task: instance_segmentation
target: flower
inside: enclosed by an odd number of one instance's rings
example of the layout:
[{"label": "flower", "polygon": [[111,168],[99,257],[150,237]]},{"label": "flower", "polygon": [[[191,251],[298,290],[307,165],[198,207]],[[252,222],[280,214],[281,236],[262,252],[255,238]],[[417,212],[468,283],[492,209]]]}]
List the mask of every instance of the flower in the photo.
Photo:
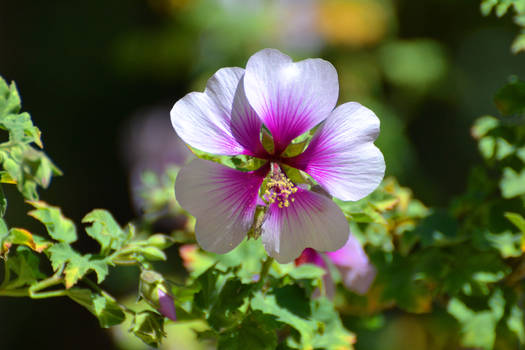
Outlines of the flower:
[{"label": "flower", "polygon": [[[358,294],[362,295],[366,294],[374,280],[376,275],[376,269],[370,262],[359,242],[351,233],[347,242],[342,248],[336,251],[326,253],[327,258],[336,266],[341,274],[343,284],[350,290]],[[303,252],[295,261],[298,266],[305,263],[311,263],[328,270],[322,255],[318,252],[310,248],[306,248]]]},{"label": "flower", "polygon": [[[382,154],[373,143],[379,132],[379,120],[372,111],[355,102],[345,103],[334,109],[338,96],[338,78],[334,67],[328,62],[321,59],[309,59],[295,63],[286,55],[274,49],[265,49],[253,55],[248,61],[246,69],[236,68],[222,68],[211,77],[204,92],[191,92],[176,102],[171,112],[171,120],[176,133],[190,146],[205,152],[221,155],[246,155],[262,159],[266,162],[257,170],[243,172],[206,160],[196,159],[183,168],[176,179],[175,192],[179,204],[196,218],[195,232],[198,243],[206,250],[224,254],[238,245],[252,227],[257,206],[265,206],[265,215],[260,227],[262,241],[269,255],[281,263],[293,261],[307,246],[322,251],[334,251],[342,247],[348,239],[349,226],[342,212],[329,196],[292,181],[286,171],[290,167],[306,172],[329,194],[342,200],[358,200],[372,192],[380,183],[384,175],[385,165]],[[308,146],[302,153],[292,156],[285,152],[293,139],[318,126]],[[260,137],[271,140],[272,147],[264,147]]]}]

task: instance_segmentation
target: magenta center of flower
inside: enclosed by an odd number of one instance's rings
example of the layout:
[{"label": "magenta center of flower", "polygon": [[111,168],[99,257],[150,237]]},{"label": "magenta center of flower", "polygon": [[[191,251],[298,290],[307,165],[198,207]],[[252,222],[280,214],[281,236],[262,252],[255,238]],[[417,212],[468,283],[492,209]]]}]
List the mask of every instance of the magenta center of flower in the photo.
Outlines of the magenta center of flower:
[{"label": "magenta center of flower", "polygon": [[295,201],[293,194],[297,193],[297,188],[289,178],[280,170],[278,166],[274,166],[272,170],[270,176],[266,185],[266,189],[263,195],[263,198],[267,204],[277,203],[279,208],[288,207]]}]

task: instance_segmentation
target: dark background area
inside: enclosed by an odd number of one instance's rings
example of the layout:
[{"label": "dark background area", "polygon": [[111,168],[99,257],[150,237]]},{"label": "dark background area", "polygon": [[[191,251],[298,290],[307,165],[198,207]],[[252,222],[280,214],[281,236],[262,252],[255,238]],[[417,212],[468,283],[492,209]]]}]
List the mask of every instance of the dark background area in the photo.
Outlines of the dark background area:
[{"label": "dark background area", "polygon": [[[344,83],[346,69],[352,72],[353,63],[371,56],[373,74],[359,68],[347,79],[352,83],[355,74],[374,87],[366,90],[342,87],[340,103],[352,99],[380,106],[375,110],[382,121],[382,134],[378,142],[387,159],[387,172],[415,191],[415,197],[432,206],[446,205],[453,197],[464,190],[469,169],[479,161],[475,144],[470,138],[469,129],[473,120],[481,115],[496,113],[491,97],[510,75],[525,76],[523,56],[510,54],[510,44],[518,30],[509,18],[481,17],[477,0],[377,1],[391,10],[384,35],[372,43],[340,43],[324,38],[323,44],[314,48],[297,48],[279,39],[279,29],[259,27],[241,33],[237,27],[250,20],[231,13],[231,7],[218,14],[207,9],[206,0],[200,7],[183,1],[148,1],[144,0],[108,1],[0,1],[0,73],[7,81],[16,80],[23,102],[23,110],[30,112],[34,122],[42,131],[45,150],[65,174],[55,178],[50,188],[40,192],[43,200],[63,208],[64,213],[79,224],[82,217],[93,208],[107,208],[121,224],[134,218],[128,186],[128,171],[122,157],[122,150],[132,149],[133,144],[121,145],[122,131],[127,120],[139,110],[152,106],[165,108],[166,128],[170,128],[169,111],[173,103],[187,92],[202,88],[207,77],[222,66],[243,66],[251,54],[264,47],[278,47],[297,59],[304,57],[323,57],[334,63]],[[112,349],[114,345],[109,333],[99,328],[97,320],[80,306],[65,298],[38,301],[26,299],[0,298],[0,349],[28,349],[38,345],[38,349]],[[381,65],[379,55],[385,44],[422,39],[428,40],[439,47],[446,67],[444,72],[431,83],[423,81],[424,87],[388,79],[389,63]],[[7,220],[13,225],[39,229],[34,220],[24,215],[29,208],[9,189],[9,206]],[[94,249],[93,243],[83,237],[76,246],[81,252]],[[108,286],[120,286],[117,290],[134,289],[133,283],[110,280]],[[265,7],[248,8],[252,16],[264,16]],[[284,15],[293,18],[296,14],[292,11]]]}]

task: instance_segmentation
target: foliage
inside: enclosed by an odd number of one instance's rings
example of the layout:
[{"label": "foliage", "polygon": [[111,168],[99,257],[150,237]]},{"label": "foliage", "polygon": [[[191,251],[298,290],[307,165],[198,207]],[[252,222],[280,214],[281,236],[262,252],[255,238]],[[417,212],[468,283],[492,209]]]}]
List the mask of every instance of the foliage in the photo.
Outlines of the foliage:
[{"label": "foliage", "polygon": [[493,12],[499,17],[503,16],[512,8],[515,15],[514,20],[515,23],[522,28],[519,35],[515,39],[512,45],[512,51],[515,53],[525,50],[525,1],[521,0],[482,0],[481,5],[481,10],[482,14],[486,16]]},{"label": "foliage", "polygon": [[[229,254],[219,255],[204,252],[195,244],[193,219],[178,206],[172,191],[178,168],[172,168],[160,176],[147,172],[143,177],[144,215],[123,227],[107,210],[95,209],[82,218],[85,236],[97,243],[97,250],[85,254],[74,247],[84,234],[62,209],[39,199],[38,189],[48,187],[53,176],[62,174],[44,152],[40,132],[26,112],[21,112],[21,102],[15,85],[0,79],[0,128],[5,131],[6,141],[0,144],[0,185],[14,185],[30,207],[27,214],[42,224],[46,234],[38,234],[21,227],[10,227],[4,217],[7,207],[7,200],[0,186],[0,255],[4,269],[0,297],[26,297],[34,299],[66,297],[82,306],[97,318],[101,328],[127,324],[129,332],[149,346],[158,347],[166,336],[171,321],[163,315],[158,293],[160,289],[172,299],[179,324],[201,324],[196,333],[199,341],[209,341],[220,349],[352,349],[363,328],[372,333],[382,328],[383,321],[394,313],[431,323],[442,318],[449,324],[440,349],[463,346],[485,349],[525,347],[525,331],[523,314],[525,266],[525,83],[513,77],[495,95],[494,102],[500,113],[480,117],[470,129],[484,161],[472,170],[466,191],[446,208],[429,208],[392,177],[386,178],[378,189],[365,199],[355,202],[336,201],[348,219],[352,232],[364,246],[378,274],[366,295],[358,295],[344,288],[341,274],[329,263],[328,271],[312,265],[281,265],[268,258],[259,240],[248,238]],[[381,48],[379,55],[388,80],[395,85],[410,87],[429,86],[440,81],[446,69],[442,49],[429,41],[391,43]],[[131,266],[141,273],[134,295],[141,301],[128,302],[105,291],[108,275],[121,273],[124,266]],[[483,0],[480,7],[484,16],[493,12],[500,18],[512,9],[517,24],[525,28],[525,2],[521,0]],[[216,157],[192,149],[196,156],[242,170],[254,170],[261,164],[248,156]],[[183,277],[172,274],[172,264],[161,264],[172,254],[167,249],[175,243],[187,273]],[[404,56],[416,56],[426,63],[429,53],[439,62],[433,64],[434,72],[420,66],[417,74],[406,64]],[[166,216],[183,220],[171,233],[161,234],[153,230],[155,223]],[[309,135],[303,135],[287,151],[290,156],[307,146]],[[516,52],[525,49],[525,33],[523,29],[511,48]],[[289,176],[300,182],[313,182],[298,171],[289,170]]]}]

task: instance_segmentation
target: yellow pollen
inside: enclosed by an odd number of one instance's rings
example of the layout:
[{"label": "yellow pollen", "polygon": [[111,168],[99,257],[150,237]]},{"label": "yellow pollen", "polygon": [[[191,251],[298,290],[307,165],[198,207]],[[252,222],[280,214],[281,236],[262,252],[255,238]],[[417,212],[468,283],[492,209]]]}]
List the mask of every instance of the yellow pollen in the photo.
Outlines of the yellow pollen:
[{"label": "yellow pollen", "polygon": [[279,208],[288,207],[295,201],[292,195],[298,191],[297,187],[288,179],[284,173],[278,172],[274,172],[267,182],[266,186],[266,190],[263,197],[268,204],[272,204],[277,202]]}]

